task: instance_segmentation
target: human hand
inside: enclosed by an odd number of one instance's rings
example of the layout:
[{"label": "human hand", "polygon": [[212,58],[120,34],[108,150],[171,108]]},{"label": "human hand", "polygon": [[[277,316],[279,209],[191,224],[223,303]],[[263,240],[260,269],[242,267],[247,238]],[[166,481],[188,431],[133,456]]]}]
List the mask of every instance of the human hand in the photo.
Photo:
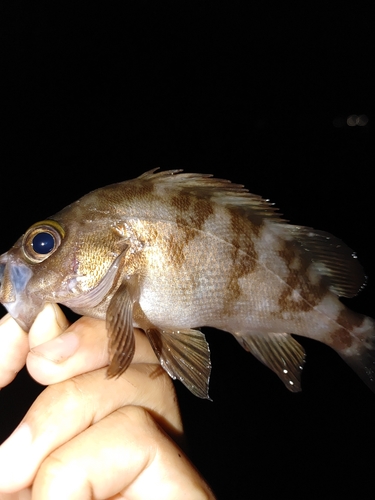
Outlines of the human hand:
[{"label": "human hand", "polygon": [[104,322],[83,317],[66,330],[67,322],[59,307],[48,305],[38,317],[27,336],[12,319],[4,319],[0,326],[0,384],[9,383],[25,361],[32,376],[44,384],[52,384],[37,399],[14,434],[0,448],[0,492],[0,500],[33,498],[42,499],[109,498],[187,498],[214,498],[208,487],[183,453],[169,437],[179,441],[182,437],[182,425],[173,385],[169,377],[160,366],[143,332],[136,331],[136,350],[133,363],[120,379],[105,379],[105,367],[108,363],[107,336]]}]

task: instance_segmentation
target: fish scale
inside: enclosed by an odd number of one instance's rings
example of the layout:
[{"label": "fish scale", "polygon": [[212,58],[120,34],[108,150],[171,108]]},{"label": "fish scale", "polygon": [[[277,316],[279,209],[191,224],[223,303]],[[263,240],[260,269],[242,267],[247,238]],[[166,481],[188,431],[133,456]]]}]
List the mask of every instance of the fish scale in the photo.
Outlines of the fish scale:
[{"label": "fish scale", "polygon": [[135,179],[104,187],[90,193],[53,216],[31,226],[9,251],[0,257],[0,300],[23,329],[28,330],[46,302],[58,302],[78,313],[106,320],[109,340],[109,376],[120,376],[132,361],[135,347],[133,326],[143,329],[163,367],[172,378],[177,378],[199,397],[207,398],[211,366],[209,348],[200,327],[211,326],[231,333],[243,347],[276,373],[290,391],[296,392],[301,389],[300,378],[305,359],[305,351],[292,334],[309,337],[331,346],[357,373],[371,389],[375,390],[375,324],[373,319],[352,312],[340,302],[339,296],[352,297],[362,288],[365,281],[363,270],[351,249],[329,233],[290,224],[280,216],[274,206],[259,196],[249,193],[243,186],[205,174],[192,174],[174,170],[156,173],[154,169]]}]

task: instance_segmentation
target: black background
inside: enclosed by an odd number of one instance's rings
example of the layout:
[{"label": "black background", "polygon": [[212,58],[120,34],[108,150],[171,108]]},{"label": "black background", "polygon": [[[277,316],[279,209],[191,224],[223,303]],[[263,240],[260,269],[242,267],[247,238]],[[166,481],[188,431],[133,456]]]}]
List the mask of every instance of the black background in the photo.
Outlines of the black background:
[{"label": "black background", "polygon": [[[372,23],[368,12],[347,2],[318,11],[313,3],[291,8],[281,2],[221,2],[199,1],[126,2],[93,4],[81,2],[73,8],[56,2],[1,2],[0,158],[2,195],[0,199],[2,229],[1,252],[5,252],[30,224],[54,213],[95,187],[131,178],[154,167],[211,173],[246,185],[250,191],[271,199],[292,222],[333,232],[356,251],[369,276],[367,289],[349,303],[351,308],[374,317],[373,208],[374,121]],[[212,353],[211,403],[194,398],[181,384],[177,388],[193,460],[220,498],[243,499],[280,495],[291,498],[366,497],[373,484],[375,396],[330,348],[309,339],[301,339],[308,353],[301,394],[290,394],[276,376],[243,350],[229,334],[205,328]],[[0,395],[0,436],[3,440],[17,424],[41,388],[23,372]],[[366,126],[347,126],[347,118],[354,114],[368,116]]]}]

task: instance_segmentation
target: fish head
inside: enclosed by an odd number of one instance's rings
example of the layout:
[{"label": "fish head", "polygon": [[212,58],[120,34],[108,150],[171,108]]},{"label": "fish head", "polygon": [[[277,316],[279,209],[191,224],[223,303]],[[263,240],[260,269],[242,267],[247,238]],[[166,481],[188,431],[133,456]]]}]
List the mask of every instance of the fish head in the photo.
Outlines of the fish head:
[{"label": "fish head", "polygon": [[[80,211],[80,207],[69,206],[52,218],[33,224],[8,252],[0,256],[0,301],[24,331],[28,331],[46,302],[64,304],[80,314],[89,313],[101,303],[107,304],[113,292],[114,283],[118,283],[118,276],[121,269],[119,262],[127,246],[116,230],[106,221],[98,221]],[[97,314],[96,317],[105,317],[105,309],[102,314]]]},{"label": "fish head", "polygon": [[[53,221],[44,221],[31,226],[28,230],[13,246],[10,250],[0,257],[0,301],[12,316],[25,331],[29,330],[35,318],[44,305],[45,292],[56,278],[53,274],[46,272],[46,267],[44,263],[58,248],[64,235],[62,228]],[[37,284],[38,293],[35,293]]]}]

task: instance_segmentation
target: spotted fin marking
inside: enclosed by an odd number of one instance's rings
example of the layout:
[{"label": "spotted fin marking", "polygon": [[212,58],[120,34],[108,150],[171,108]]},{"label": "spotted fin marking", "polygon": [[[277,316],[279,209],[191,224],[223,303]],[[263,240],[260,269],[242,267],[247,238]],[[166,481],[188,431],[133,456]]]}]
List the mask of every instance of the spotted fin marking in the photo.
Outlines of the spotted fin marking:
[{"label": "spotted fin marking", "polygon": [[155,327],[146,329],[145,332],[162,366],[173,379],[178,379],[195,395],[201,398],[210,399],[208,393],[209,381],[211,369],[210,354],[209,347],[204,335],[199,331],[190,329],[176,330],[162,330]]},{"label": "spotted fin marking", "polygon": [[107,312],[106,319],[106,323],[109,339],[109,353],[110,363],[106,373],[109,378],[119,376],[126,371],[133,358],[135,350],[135,340],[133,326],[133,315],[132,313],[134,300],[128,283],[122,283],[115,293],[110,302]]},{"label": "spotted fin marking", "polygon": [[260,361],[276,373],[288,389],[292,392],[297,392],[301,391],[301,374],[305,360],[305,353],[304,349],[290,334],[282,333],[268,333],[270,334],[252,335],[241,339],[241,343],[246,350],[250,352]]}]

